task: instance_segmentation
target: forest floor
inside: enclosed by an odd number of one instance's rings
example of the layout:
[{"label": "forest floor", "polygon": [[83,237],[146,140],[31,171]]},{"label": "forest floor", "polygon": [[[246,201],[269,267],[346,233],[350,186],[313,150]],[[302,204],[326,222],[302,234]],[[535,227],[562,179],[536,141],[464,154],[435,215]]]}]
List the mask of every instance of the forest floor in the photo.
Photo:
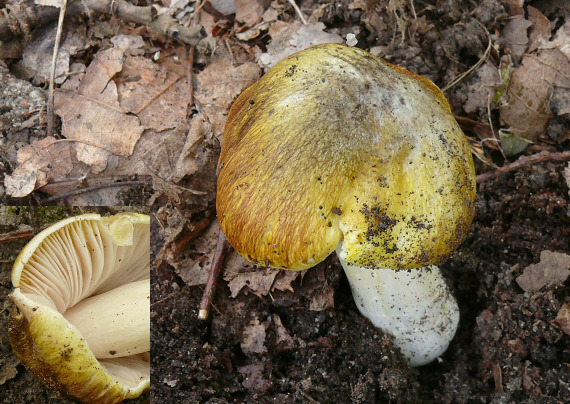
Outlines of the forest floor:
[{"label": "forest floor", "polygon": [[[57,19],[0,43],[0,198],[3,205],[65,204],[66,206],[149,204],[153,212],[151,258],[155,261],[151,276],[151,327],[152,377],[150,399],[166,403],[570,402],[569,378],[570,297],[567,279],[570,255],[570,10],[567,1],[296,1],[306,25],[289,0],[165,1],[153,4],[160,14],[180,21],[186,27],[204,27],[201,32],[190,35],[190,39],[168,40],[117,9],[114,17],[104,12],[89,16],[75,9],[65,25],[56,77],[55,114],[57,115],[53,134],[47,128],[45,93],[54,41]],[[240,93],[283,57],[318,42],[342,42],[351,32],[358,40],[357,46],[431,80],[444,91],[454,114],[469,140],[478,174],[476,217],[463,243],[441,268],[462,313],[459,328],[449,348],[439,360],[419,368],[409,368],[389,338],[358,313],[338,258],[331,256],[314,268],[297,275],[253,266],[233,252],[226,259],[209,320],[196,320],[219,229],[215,219],[216,162],[228,107]],[[0,402],[56,402],[60,399],[33,381],[31,375],[15,361],[4,334],[0,346]],[[9,267],[21,245],[3,250],[2,321],[8,316]],[[167,254],[185,234],[193,238],[180,254]],[[103,1],[89,0],[82,4],[89,8]],[[205,36],[198,44],[191,35]]]}]

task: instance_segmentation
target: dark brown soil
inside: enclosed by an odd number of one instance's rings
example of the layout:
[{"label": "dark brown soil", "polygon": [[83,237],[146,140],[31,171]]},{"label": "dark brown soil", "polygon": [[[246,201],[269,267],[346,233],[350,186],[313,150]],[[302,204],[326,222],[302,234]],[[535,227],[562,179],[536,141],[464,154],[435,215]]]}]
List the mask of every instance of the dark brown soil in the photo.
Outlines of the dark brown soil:
[{"label": "dark brown soil", "polygon": [[[471,230],[461,246],[442,269],[459,303],[461,314],[460,328],[441,362],[414,369],[406,366],[389,340],[358,313],[337,259],[331,257],[324,263],[327,279],[335,288],[335,308],[321,312],[308,311],[308,301],[294,299],[289,292],[260,298],[242,293],[232,300],[225,283],[221,282],[211,322],[199,322],[196,318],[202,291],[200,287],[186,287],[173,272],[165,268],[153,273],[152,338],[152,398],[165,402],[357,402],[568,402],[570,398],[568,372],[568,337],[553,322],[564,302],[568,302],[568,283],[527,294],[513,280],[530,264],[538,262],[541,250],[568,252],[570,237],[568,214],[570,202],[561,172],[563,164],[547,164],[524,169],[479,186],[476,217]],[[266,354],[248,354],[243,352],[240,345],[244,328],[254,318],[267,323]],[[278,343],[276,315],[293,339],[290,344]],[[247,379],[248,364],[258,370],[253,381]],[[303,281],[304,285],[318,282],[309,272]]]}]

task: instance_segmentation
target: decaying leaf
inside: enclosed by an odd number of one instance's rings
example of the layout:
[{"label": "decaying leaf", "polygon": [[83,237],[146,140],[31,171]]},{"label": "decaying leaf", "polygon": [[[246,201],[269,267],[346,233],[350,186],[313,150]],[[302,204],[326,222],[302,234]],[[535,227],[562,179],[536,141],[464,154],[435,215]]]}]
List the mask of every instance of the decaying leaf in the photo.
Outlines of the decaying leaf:
[{"label": "decaying leaf", "polygon": [[277,276],[272,286],[272,290],[286,291],[295,292],[291,284],[294,281],[300,276],[301,280],[305,274],[307,270],[300,271],[280,271]]},{"label": "decaying leaf", "polygon": [[[47,83],[49,79],[52,66],[52,59],[57,28],[57,24],[52,24],[43,28],[39,28],[34,32],[33,39],[25,44],[22,55],[21,67],[25,70],[30,72],[30,77],[33,77],[33,83],[37,85]],[[72,24],[66,27],[66,34],[60,45],[57,62],[56,61],[55,83],[59,84],[65,81],[69,72],[70,62],[71,57],[79,52],[88,48],[90,44],[87,34],[87,27],[76,24]]]},{"label": "decaying leaf", "polygon": [[264,11],[264,10],[260,3],[256,0],[234,0],[234,2],[236,13],[236,20],[248,26],[252,26],[259,22]]},{"label": "decaying leaf", "polygon": [[0,358],[0,386],[4,384],[8,380],[14,379],[18,373],[17,367],[20,363],[18,359],[13,355],[8,355],[3,358]]},{"label": "decaying leaf", "polygon": [[492,103],[495,93],[495,89],[499,81],[499,74],[497,69],[491,61],[487,61],[478,68],[470,81],[467,91],[467,100],[464,105],[465,112],[470,113],[478,111],[487,111],[488,105]]},{"label": "decaying leaf", "polygon": [[289,333],[283,324],[280,318],[277,314],[273,314],[272,316],[273,322],[275,325],[276,343],[279,344],[290,344],[293,340]]},{"label": "decaying leaf", "polygon": [[522,275],[516,278],[517,283],[524,291],[529,292],[537,291],[546,286],[554,286],[563,283],[570,274],[570,255],[545,250],[541,252],[540,261],[538,264],[529,265],[524,271]]},{"label": "decaying leaf", "polygon": [[5,180],[6,192],[13,197],[23,197],[27,195],[37,188],[41,187],[46,184],[51,180],[66,176],[72,169],[71,147],[70,142],[64,141],[59,141],[53,137],[47,137],[24,147],[18,151],[18,167],[13,171],[12,175],[6,175]]},{"label": "decaying leaf", "polygon": [[185,284],[190,286],[197,285],[202,285],[206,283],[214,254],[216,249],[217,242],[220,229],[218,221],[214,220],[210,225],[191,245],[185,252],[186,257],[177,261],[169,262],[174,268]]},{"label": "decaying leaf", "polygon": [[534,51],[545,44],[550,39],[551,33],[550,21],[537,9],[529,5],[527,7],[528,15],[528,19],[532,24],[532,25],[529,31],[529,46],[526,53],[530,53]]},{"label": "decaying leaf", "polygon": [[514,60],[518,62],[526,50],[528,42],[528,34],[527,32],[532,23],[523,17],[525,15],[518,15],[508,20],[503,29],[501,38],[506,48],[509,49]]},{"label": "decaying leaf", "polygon": [[125,57],[123,66],[117,80],[120,105],[129,112],[137,116],[145,129],[152,129],[160,132],[168,129],[175,128],[186,121],[187,105],[188,95],[187,97],[188,84],[187,77],[168,70],[160,64],[154,63],[149,58],[134,56]]},{"label": "decaying leaf", "polygon": [[201,107],[201,111],[211,124],[212,131],[216,137],[219,137],[222,133],[229,108],[234,99],[246,88],[253,83],[259,78],[260,72],[259,68],[255,63],[249,62],[243,64],[235,68],[228,60],[220,59],[212,63],[196,76],[198,84],[195,93],[195,99],[197,103]]},{"label": "decaying leaf", "polygon": [[238,371],[244,378],[242,384],[246,389],[251,390],[257,392],[264,392],[271,387],[271,383],[268,379],[264,377],[265,365],[265,361],[260,361],[255,363],[239,367]]},{"label": "decaying leaf", "polygon": [[143,131],[138,118],[128,114],[119,104],[116,84],[111,78],[122,69],[123,61],[123,52],[115,48],[98,53],[93,61],[89,66],[76,92],[60,90],[56,91],[55,98],[55,111],[62,119],[62,134],[65,138],[78,140],[76,147],[78,159],[91,166],[93,172],[97,173],[105,169],[109,153],[125,157],[130,156]]},{"label": "decaying leaf", "polygon": [[235,298],[242,289],[246,286],[255,294],[260,297],[268,294],[279,271],[278,269],[256,267],[249,271],[241,273],[233,273],[226,268],[226,272],[224,274],[224,279],[229,282],[228,286],[231,292],[231,297]]},{"label": "decaying leaf", "polygon": [[259,63],[263,68],[267,70],[286,57],[296,52],[317,44],[334,42],[340,44],[343,40],[339,35],[330,33],[324,31],[325,25],[320,22],[301,25],[299,22],[289,23],[279,21],[270,26],[269,33],[272,39],[267,48],[267,53],[262,53],[259,57]]},{"label": "decaying leaf", "polygon": [[512,132],[533,141],[543,134],[549,121],[553,116],[549,105],[550,95],[553,87],[570,87],[570,76],[564,72],[570,71],[570,60],[557,48],[539,50],[536,54],[525,55],[521,66],[512,73],[510,83],[507,90],[508,103],[500,108],[500,117],[504,126]]},{"label": "decaying leaf", "polygon": [[309,307],[310,310],[315,311],[321,311],[330,308],[334,308],[334,289],[329,284],[325,283],[322,287],[317,290],[312,296]]},{"label": "decaying leaf", "polygon": [[557,316],[554,321],[563,331],[565,333],[570,336],[570,304],[567,303],[563,305],[559,311]]},{"label": "decaying leaf", "polygon": [[261,324],[257,318],[251,321],[250,321],[249,325],[245,327],[242,335],[241,348],[245,353],[260,353],[267,352],[267,348],[264,346],[266,335],[266,328],[269,326],[265,322]]}]

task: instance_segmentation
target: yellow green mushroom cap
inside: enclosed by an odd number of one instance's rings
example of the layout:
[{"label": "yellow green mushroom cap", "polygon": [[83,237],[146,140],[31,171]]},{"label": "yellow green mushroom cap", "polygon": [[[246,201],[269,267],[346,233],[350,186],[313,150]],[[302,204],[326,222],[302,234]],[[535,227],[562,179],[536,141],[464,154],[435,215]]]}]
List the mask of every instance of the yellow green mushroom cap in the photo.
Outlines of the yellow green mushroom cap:
[{"label": "yellow green mushroom cap", "polygon": [[[40,232],[24,248],[17,258],[12,271],[12,281],[15,289],[10,296],[15,306],[9,318],[9,337],[15,353],[25,366],[48,387],[68,396],[90,403],[114,403],[137,397],[150,388],[150,353],[149,349],[150,303],[150,258],[149,253],[150,221],[147,215],[124,213],[103,219],[99,214],[88,214],[65,219]],[[108,343],[112,348],[103,354],[95,349]],[[129,347],[135,333],[136,347]],[[118,336],[110,334],[126,330]]]},{"label": "yellow green mushroom cap", "polygon": [[256,83],[243,92],[231,108],[225,127],[218,170],[217,211],[221,227],[232,246],[246,258],[275,267],[300,270],[311,267],[324,259],[342,242],[341,254],[348,263],[359,266],[393,268],[415,268],[439,263],[445,260],[459,244],[467,232],[474,215],[475,174],[468,142],[455,120],[443,94],[431,81],[388,63],[360,49],[337,44],[312,46],[281,61]]}]

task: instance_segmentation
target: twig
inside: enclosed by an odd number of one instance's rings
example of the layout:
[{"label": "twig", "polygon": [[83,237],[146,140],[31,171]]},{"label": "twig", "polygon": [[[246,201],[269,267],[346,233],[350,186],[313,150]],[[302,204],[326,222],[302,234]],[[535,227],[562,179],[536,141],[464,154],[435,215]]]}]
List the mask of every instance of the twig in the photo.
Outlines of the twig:
[{"label": "twig", "polygon": [[186,74],[188,82],[187,95],[188,100],[186,117],[189,118],[192,114],[192,110],[194,106],[194,95],[193,80],[193,76],[192,72],[194,60],[194,53],[195,47],[191,46],[189,50],[187,65],[187,72]]},{"label": "twig", "polygon": [[215,292],[216,283],[222,267],[225,257],[230,250],[231,247],[221,229],[219,233],[216,249],[207,281],[199,309],[198,319],[202,320],[206,320],[209,315],[210,307],[212,303]]},{"label": "twig", "polygon": [[47,136],[53,136],[54,128],[54,85],[56,68],[61,39],[62,28],[67,4],[67,0],[64,0],[60,8],[56,37],[54,47],[49,82],[49,87],[47,107]]},{"label": "twig", "polygon": [[288,1],[294,9],[295,11],[299,16],[303,24],[307,24],[307,22],[300,9],[294,0],[288,0]]},{"label": "twig", "polygon": [[21,231],[16,231],[8,233],[2,234],[0,234],[0,244],[4,244],[12,242],[18,240],[23,239],[27,239],[32,238],[35,234],[33,230],[25,230]]},{"label": "twig", "polygon": [[[137,23],[148,27],[157,37],[175,39],[194,46],[207,35],[202,26],[198,25],[189,27],[180,24],[165,14],[157,15],[156,7],[136,6],[125,0],[75,0],[68,4],[66,15],[79,15],[84,14],[86,9],[102,14],[114,15],[124,21]],[[0,11],[0,39],[7,40],[24,35],[26,31],[31,31],[35,28],[53,22],[59,15],[53,7],[43,7],[34,5],[33,2],[26,2],[18,7]],[[16,25],[12,23],[16,18],[22,23]]]},{"label": "twig", "polygon": [[166,248],[166,255],[169,260],[178,261],[182,252],[195,237],[211,223],[211,217],[205,217],[199,222],[188,232],[180,240],[176,241]]},{"label": "twig", "polygon": [[52,196],[41,201],[41,204],[44,205],[51,202],[69,197],[102,189],[116,187],[129,186],[133,186],[146,185],[150,183],[147,181],[142,181],[131,181],[117,182],[105,184],[98,185],[82,188]]},{"label": "twig", "polygon": [[543,152],[529,156],[522,156],[516,161],[492,171],[477,175],[476,179],[477,183],[487,181],[498,177],[509,172],[525,166],[536,164],[548,161],[561,162],[570,160],[570,151],[554,153],[543,151]]},{"label": "twig", "polygon": [[489,54],[492,47],[492,42],[491,37],[488,31],[484,25],[480,22],[478,20],[474,19],[475,22],[481,26],[484,30],[488,39],[488,45],[482,57],[469,69],[465,72],[461,74],[457,77],[449,84],[442,88],[442,92],[446,91],[461,81],[470,74],[482,64],[487,58]]}]

